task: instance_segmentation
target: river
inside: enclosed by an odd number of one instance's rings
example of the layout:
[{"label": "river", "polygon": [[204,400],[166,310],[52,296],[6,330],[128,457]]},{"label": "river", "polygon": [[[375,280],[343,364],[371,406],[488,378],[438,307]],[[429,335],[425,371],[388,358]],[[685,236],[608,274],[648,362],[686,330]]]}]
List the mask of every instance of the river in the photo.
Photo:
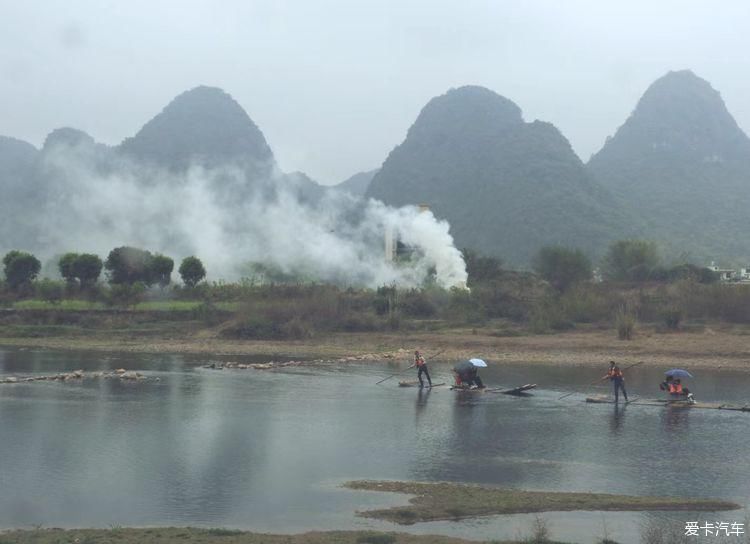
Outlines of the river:
[{"label": "river", "polygon": [[[88,371],[121,368],[142,371],[148,379],[136,383],[102,378],[68,382],[40,382],[0,385],[0,528],[26,527],[193,526],[222,527],[268,532],[296,532],[314,529],[370,528],[444,534],[475,538],[512,538],[526,533],[533,516],[500,516],[464,522],[435,522],[402,527],[354,516],[356,510],[403,503],[407,497],[343,490],[338,484],[351,479],[382,479],[467,482],[531,489],[718,498],[750,504],[750,413],[637,406],[590,405],[582,401],[586,392],[609,392],[604,388],[580,388],[607,369],[518,364],[485,368],[481,374],[488,385],[540,384],[532,396],[520,398],[491,394],[458,394],[443,387],[428,391],[397,387],[397,378],[376,386],[375,382],[400,367],[372,362],[266,371],[204,369],[207,358],[166,355],[109,354],[0,349],[0,376],[54,373],[79,369]],[[555,538],[591,542],[605,530],[618,542],[638,542],[640,527],[650,519],[744,522],[743,511],[712,514],[543,513]],[[690,384],[698,399],[743,403],[750,400],[750,373],[717,370],[697,372]],[[656,398],[661,374],[656,368],[635,367],[626,373],[629,394]],[[449,363],[431,362],[433,381],[449,381]],[[559,401],[560,394],[571,389],[580,393]]]}]

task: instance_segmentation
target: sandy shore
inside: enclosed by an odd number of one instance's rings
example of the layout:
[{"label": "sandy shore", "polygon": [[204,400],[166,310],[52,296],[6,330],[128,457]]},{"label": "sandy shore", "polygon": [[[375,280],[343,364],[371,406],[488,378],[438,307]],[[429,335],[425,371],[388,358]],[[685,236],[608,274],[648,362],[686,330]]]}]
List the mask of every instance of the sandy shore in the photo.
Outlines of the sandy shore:
[{"label": "sandy shore", "polygon": [[24,338],[0,337],[0,346],[110,352],[166,353],[224,356],[259,356],[316,359],[338,359],[366,355],[374,361],[386,356],[397,359],[410,360],[414,349],[421,349],[428,354],[443,351],[436,359],[449,361],[478,356],[497,364],[534,363],[569,365],[601,365],[612,359],[625,363],[643,361],[645,365],[736,369],[750,371],[750,329],[718,326],[695,332],[660,333],[644,328],[630,341],[618,340],[613,330],[574,331],[556,334],[501,337],[491,335],[491,331],[454,330],[435,332],[383,333],[338,333],[301,341],[242,341],[217,338],[207,331],[184,337],[106,337],[100,333],[89,337],[58,337]]}]

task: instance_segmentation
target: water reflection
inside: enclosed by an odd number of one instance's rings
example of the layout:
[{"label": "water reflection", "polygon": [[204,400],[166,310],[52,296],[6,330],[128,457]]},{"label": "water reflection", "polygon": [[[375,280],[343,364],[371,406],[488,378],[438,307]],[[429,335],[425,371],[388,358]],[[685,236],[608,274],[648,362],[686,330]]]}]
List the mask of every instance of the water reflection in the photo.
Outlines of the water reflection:
[{"label": "water reflection", "polygon": [[610,430],[613,435],[619,435],[622,431],[625,415],[627,405],[623,404],[614,404],[613,409],[612,416],[610,420]]},{"label": "water reflection", "polygon": [[424,389],[419,387],[416,399],[416,408],[415,413],[418,419],[421,412],[427,407],[427,402],[429,398],[430,394],[432,390],[431,388]]},{"label": "water reflection", "polygon": [[691,409],[687,407],[668,405],[662,410],[662,419],[664,431],[669,434],[684,434],[689,432],[689,417]]}]

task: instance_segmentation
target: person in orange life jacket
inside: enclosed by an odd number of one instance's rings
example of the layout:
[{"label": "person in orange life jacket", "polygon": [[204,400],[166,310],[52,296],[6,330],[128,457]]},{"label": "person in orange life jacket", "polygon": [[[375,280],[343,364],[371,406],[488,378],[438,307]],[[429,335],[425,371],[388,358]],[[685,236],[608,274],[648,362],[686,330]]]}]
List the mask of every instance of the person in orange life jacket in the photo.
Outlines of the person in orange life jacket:
[{"label": "person in orange life jacket", "polygon": [[664,382],[660,383],[660,389],[669,393],[670,397],[679,400],[683,398],[688,400],[691,403],[695,403],[693,395],[688,388],[682,386],[680,379],[675,379],[671,376],[667,376]]},{"label": "person in orange life jacket", "polygon": [[693,395],[687,387],[683,387],[680,379],[676,379],[671,382],[669,389],[670,396],[680,398],[684,398],[691,402],[691,404],[694,400]]},{"label": "person in orange life jacket", "polygon": [[424,387],[423,379],[421,378],[424,373],[428,381],[428,387],[432,388],[431,379],[428,370],[426,361],[419,351],[415,351],[415,363],[414,363],[418,370],[418,374],[417,376],[420,384],[420,388]]},{"label": "person in orange life jacket", "polygon": [[609,379],[613,383],[615,399],[615,403],[619,403],[619,392],[621,389],[625,400],[628,403],[628,398],[624,383],[624,376],[621,370],[614,361],[610,361],[610,367],[607,373],[604,377]]}]

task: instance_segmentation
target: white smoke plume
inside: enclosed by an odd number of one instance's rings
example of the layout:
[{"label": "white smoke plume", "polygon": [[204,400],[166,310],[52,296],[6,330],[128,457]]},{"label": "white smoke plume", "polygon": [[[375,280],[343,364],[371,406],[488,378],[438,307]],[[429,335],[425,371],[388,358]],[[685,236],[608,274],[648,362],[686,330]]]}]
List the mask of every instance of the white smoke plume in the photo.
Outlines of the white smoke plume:
[{"label": "white smoke plume", "polygon": [[[210,280],[233,280],[250,275],[247,263],[259,263],[288,275],[341,285],[376,287],[381,285],[420,286],[430,274],[435,282],[444,288],[465,284],[467,276],[462,254],[455,248],[447,222],[437,220],[431,212],[412,207],[393,208],[375,200],[364,201],[336,191],[326,191],[320,199],[306,203],[300,199],[293,177],[274,173],[264,180],[248,180],[246,170],[238,167],[211,169],[195,167],[182,174],[143,166],[120,158],[103,166],[86,149],[61,146],[46,153],[45,168],[57,188],[48,200],[52,203],[38,224],[44,247],[50,255],[69,251],[98,253],[103,259],[114,246],[130,245],[174,257],[177,267],[181,258],[195,254],[205,263]],[[392,263],[385,260],[384,239],[386,231],[394,232],[402,243],[415,250],[407,263]]]}]

